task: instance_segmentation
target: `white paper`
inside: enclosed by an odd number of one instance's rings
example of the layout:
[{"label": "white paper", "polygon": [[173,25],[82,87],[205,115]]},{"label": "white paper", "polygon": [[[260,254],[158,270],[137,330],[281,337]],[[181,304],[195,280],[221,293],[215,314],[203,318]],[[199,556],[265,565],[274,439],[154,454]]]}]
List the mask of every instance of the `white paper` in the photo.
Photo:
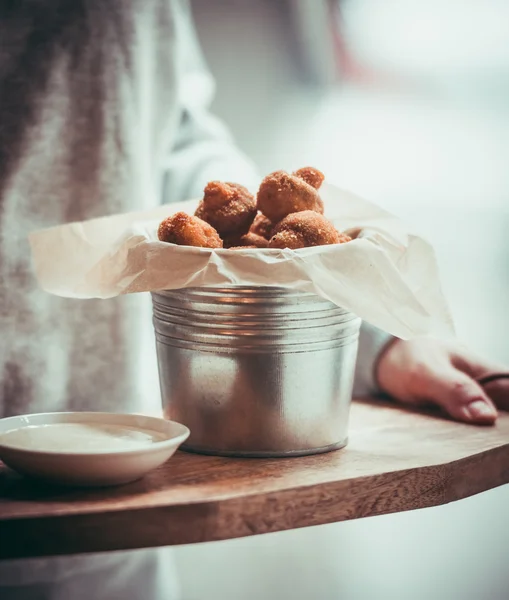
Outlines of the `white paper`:
[{"label": "white paper", "polygon": [[341,230],[361,230],[357,238],[345,244],[306,248],[298,250],[256,249],[239,250],[194,248],[164,243],[157,240],[157,228],[161,219],[181,210],[193,215],[198,200],[162,206],[154,210],[113,216],[60,226],[32,233],[30,239],[35,269],[39,284],[46,292],[70,298],[110,298],[121,294],[202,286],[255,285],[283,286],[315,293],[355,313],[363,319],[392,334],[405,339],[421,335],[450,336],[453,332],[452,320],[440,286],[434,250],[424,239],[410,232],[400,220],[372,203],[326,183],[320,190],[325,206],[325,215]]}]

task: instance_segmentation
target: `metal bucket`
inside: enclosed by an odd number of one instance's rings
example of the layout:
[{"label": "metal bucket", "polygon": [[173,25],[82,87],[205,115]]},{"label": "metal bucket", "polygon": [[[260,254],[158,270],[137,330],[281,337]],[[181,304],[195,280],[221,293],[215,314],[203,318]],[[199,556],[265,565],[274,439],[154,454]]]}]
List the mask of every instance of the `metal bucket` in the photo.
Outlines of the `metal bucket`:
[{"label": "metal bucket", "polygon": [[313,294],[272,287],[233,287],[229,288],[198,288],[152,293],[160,381],[165,415],[188,426],[192,433],[182,448],[199,453],[232,456],[272,457],[321,453],[342,447],[347,443],[348,418],[354,374],[360,318]]}]

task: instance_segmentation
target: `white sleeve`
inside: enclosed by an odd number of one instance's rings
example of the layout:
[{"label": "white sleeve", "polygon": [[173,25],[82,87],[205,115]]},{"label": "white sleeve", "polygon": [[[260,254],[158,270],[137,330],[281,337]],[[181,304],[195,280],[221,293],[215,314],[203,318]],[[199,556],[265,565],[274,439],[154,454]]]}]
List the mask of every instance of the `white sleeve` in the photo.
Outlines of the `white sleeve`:
[{"label": "white sleeve", "polygon": [[239,182],[254,191],[260,179],[255,166],[237,147],[231,135],[223,123],[208,111],[214,97],[215,85],[212,77],[206,66],[193,25],[191,12],[187,0],[177,0],[178,8],[175,12],[176,24],[176,59],[178,98],[180,117],[177,136],[164,165],[163,202],[176,201],[200,197],[207,182],[215,179]]},{"label": "white sleeve", "polygon": [[394,339],[391,335],[367,323],[363,323],[360,331],[359,342],[358,355],[355,374],[353,395],[356,397],[365,397],[380,394],[380,390],[375,379],[375,368],[377,360],[380,354],[389,342]]}]

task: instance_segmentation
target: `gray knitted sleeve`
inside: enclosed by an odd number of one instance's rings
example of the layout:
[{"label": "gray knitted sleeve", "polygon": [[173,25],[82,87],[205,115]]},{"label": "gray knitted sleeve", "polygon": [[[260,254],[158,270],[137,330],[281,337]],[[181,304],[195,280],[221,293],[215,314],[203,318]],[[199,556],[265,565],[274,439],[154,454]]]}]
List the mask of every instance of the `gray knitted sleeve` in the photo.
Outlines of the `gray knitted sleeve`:
[{"label": "gray knitted sleeve", "polygon": [[375,380],[374,368],[378,357],[380,353],[394,337],[369,324],[363,323],[361,329],[359,340],[359,345],[354,384],[354,397],[360,397],[379,394],[380,391]]}]

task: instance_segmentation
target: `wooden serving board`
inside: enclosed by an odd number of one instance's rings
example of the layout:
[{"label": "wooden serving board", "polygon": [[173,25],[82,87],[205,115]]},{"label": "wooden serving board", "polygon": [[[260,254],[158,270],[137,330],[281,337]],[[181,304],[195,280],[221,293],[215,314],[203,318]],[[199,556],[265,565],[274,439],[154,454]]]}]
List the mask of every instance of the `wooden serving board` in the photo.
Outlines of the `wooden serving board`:
[{"label": "wooden serving board", "polygon": [[431,412],[416,412],[378,401],[356,401],[352,408],[349,446],[328,454],[300,458],[278,459],[236,459],[201,456],[180,452],[160,468],[138,482],[117,488],[82,490],[57,488],[34,483],[15,474],[0,463],[0,558],[32,557],[214,541],[439,505],[464,498],[509,482],[509,414],[502,414],[495,427],[477,427],[455,423]]}]

